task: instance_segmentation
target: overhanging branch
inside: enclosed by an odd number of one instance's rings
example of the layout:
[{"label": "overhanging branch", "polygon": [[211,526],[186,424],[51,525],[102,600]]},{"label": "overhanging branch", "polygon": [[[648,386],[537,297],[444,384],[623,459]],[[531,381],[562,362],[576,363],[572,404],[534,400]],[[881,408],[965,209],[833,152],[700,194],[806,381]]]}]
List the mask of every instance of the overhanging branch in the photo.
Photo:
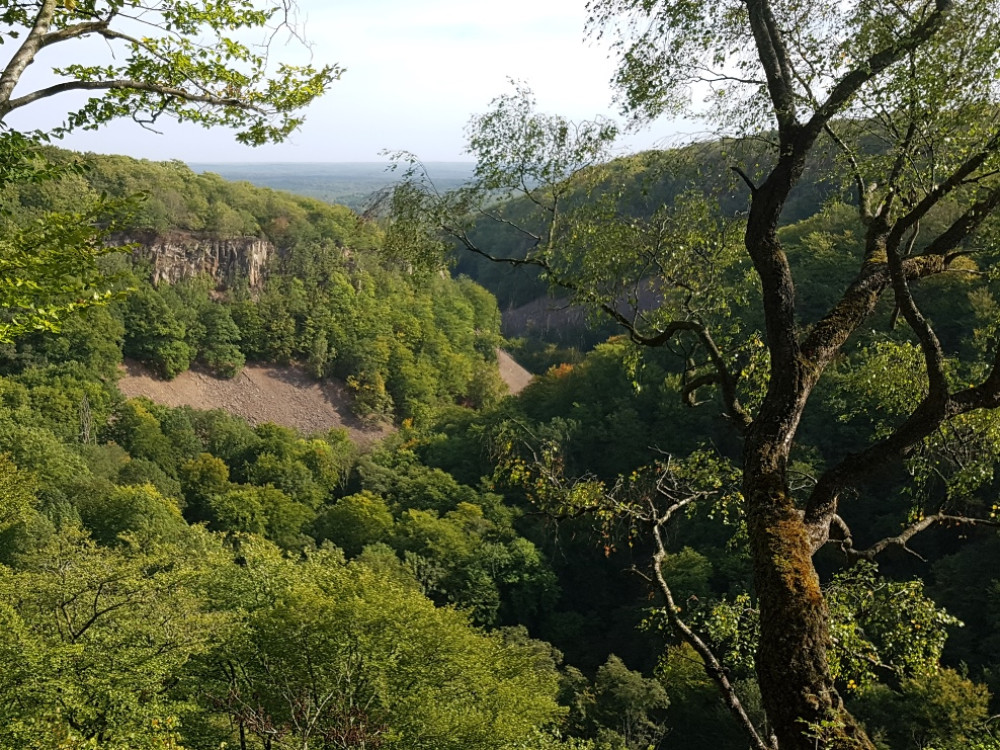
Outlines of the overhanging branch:
[{"label": "overhanging branch", "polygon": [[0,76],[0,102],[7,102],[25,70],[33,61],[40,47],[54,20],[57,4],[56,0],[44,0],[41,4],[30,31],[10,60]]},{"label": "overhanging branch", "polygon": [[884,71],[910,51],[915,49],[932,37],[940,28],[955,0],[935,0],[935,9],[911,33],[898,39],[894,44],[876,52],[860,62],[855,68],[845,74],[832,88],[826,100],[815,112],[807,126],[807,130],[818,133],[828,122],[840,112],[863,85]]},{"label": "overhanging branch", "polygon": [[[664,345],[680,334],[686,332],[693,333],[705,348],[714,371],[711,381],[719,384],[725,410],[741,433],[749,426],[751,419],[739,400],[736,388],[738,380],[731,373],[723,355],[707,327],[697,321],[689,320],[671,321],[660,327],[655,333],[649,334],[640,331],[636,322],[617,309],[613,303],[598,299],[582,290],[579,285],[555,272],[545,258],[528,254],[523,257],[506,257],[493,255],[478,245],[463,230],[445,225],[442,229],[459,242],[469,251],[496,263],[504,263],[513,266],[531,266],[542,269],[550,283],[586,300],[599,308],[625,330],[632,342],[645,347],[656,348]],[[536,247],[541,238],[532,233],[523,232],[536,241]],[[710,384],[707,380],[699,385]]]},{"label": "overhanging branch", "polygon": [[235,97],[223,97],[207,94],[199,94],[180,88],[160,85],[155,83],[130,79],[119,79],[103,81],[68,81],[53,85],[10,100],[5,104],[0,104],[0,118],[12,111],[40,100],[71,91],[108,90],[127,90],[159,94],[192,103],[201,103],[213,106],[228,107],[265,114],[270,114],[266,109]]}]

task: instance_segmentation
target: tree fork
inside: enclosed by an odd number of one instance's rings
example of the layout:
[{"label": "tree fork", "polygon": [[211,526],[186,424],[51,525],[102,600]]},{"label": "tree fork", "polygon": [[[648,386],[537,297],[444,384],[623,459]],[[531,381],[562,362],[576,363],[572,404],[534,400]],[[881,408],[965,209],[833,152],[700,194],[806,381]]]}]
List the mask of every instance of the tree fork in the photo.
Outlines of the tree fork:
[{"label": "tree fork", "polygon": [[760,611],[760,639],[756,656],[756,669],[765,709],[781,750],[814,750],[817,746],[831,750],[874,750],[874,746],[843,706],[829,670],[827,654],[830,643],[827,607],[812,560],[812,545],[804,523],[789,494],[783,472],[749,477],[744,484],[753,564],[754,580]]}]

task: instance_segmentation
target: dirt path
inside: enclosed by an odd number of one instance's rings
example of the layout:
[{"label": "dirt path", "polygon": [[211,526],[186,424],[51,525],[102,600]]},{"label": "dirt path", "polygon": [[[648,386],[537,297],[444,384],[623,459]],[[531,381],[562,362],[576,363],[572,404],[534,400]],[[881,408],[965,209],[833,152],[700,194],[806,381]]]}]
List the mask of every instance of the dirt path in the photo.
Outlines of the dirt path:
[{"label": "dirt path", "polygon": [[118,386],[127,397],[146,396],[155,402],[170,406],[189,406],[199,409],[222,409],[245,419],[253,425],[268,422],[295,428],[305,433],[323,432],[333,428],[345,428],[354,442],[369,443],[388,434],[389,426],[369,426],[355,417],[351,411],[349,394],[341,383],[333,381],[317,382],[299,368],[264,365],[247,365],[235,379],[220,379],[198,370],[186,371],[170,382],[154,377],[149,370],[136,362],[126,361]]}]

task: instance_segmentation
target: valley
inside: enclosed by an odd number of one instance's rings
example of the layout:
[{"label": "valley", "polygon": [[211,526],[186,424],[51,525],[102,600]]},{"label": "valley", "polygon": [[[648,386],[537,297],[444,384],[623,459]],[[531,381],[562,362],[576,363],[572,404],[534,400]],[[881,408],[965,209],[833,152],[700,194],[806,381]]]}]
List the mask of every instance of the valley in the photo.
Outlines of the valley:
[{"label": "valley", "polygon": [[[688,3],[593,0],[577,8],[606,63],[620,116],[581,118],[546,111],[547,94],[515,76],[495,95],[477,64],[521,64],[552,82],[570,112],[580,71],[550,32],[569,11],[556,1],[489,13],[474,4],[320,4],[318,0],[34,0],[3,4],[0,127],[0,750],[1000,750],[1000,5],[997,0]],[[419,141],[422,118],[474,99],[462,140],[428,154],[378,151],[391,163],[325,163],[325,153],[365,154],[384,132]],[[116,120],[162,145],[156,161],[61,148]],[[311,29],[336,28],[387,65],[366,78],[324,56],[305,39]],[[233,131],[239,152],[172,135],[197,125]],[[53,123],[29,130],[14,113],[70,101]],[[654,149],[630,154],[622,144],[642,127],[671,129]],[[332,104],[310,135],[301,110],[329,90]],[[485,42],[495,32],[525,44],[498,55]],[[545,5],[545,36],[527,23]],[[420,74],[414,91],[385,88]]]}]

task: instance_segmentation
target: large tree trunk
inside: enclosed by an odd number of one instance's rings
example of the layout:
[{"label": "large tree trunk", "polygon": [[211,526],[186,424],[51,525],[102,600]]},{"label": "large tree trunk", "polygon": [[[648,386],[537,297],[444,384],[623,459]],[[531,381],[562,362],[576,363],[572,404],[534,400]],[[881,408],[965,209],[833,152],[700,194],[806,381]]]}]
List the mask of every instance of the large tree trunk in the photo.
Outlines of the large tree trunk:
[{"label": "large tree trunk", "polygon": [[757,675],[766,713],[781,750],[873,750],[873,746],[844,708],[835,690],[827,659],[829,636],[827,610],[817,574],[812,562],[811,543],[800,515],[787,491],[783,471],[761,473],[748,466],[743,492],[746,497],[755,586],[760,610],[760,638],[756,660]]},{"label": "large tree trunk", "polygon": [[[766,182],[754,192],[745,239],[747,250],[761,279],[766,333],[771,360],[768,390],[760,410],[747,431],[743,460],[743,487],[756,592],[760,611],[760,638],[755,664],[765,711],[781,750],[875,750],[868,738],[845,709],[835,689],[827,658],[830,640],[827,608],[812,560],[813,545],[800,510],[795,505],[787,484],[788,458],[804,408],[829,356],[817,359],[803,355],[795,313],[795,291],[788,262],[777,236],[778,218],[787,195],[803,170],[804,150],[788,149]],[[835,350],[840,338],[831,335],[828,349]]]}]

